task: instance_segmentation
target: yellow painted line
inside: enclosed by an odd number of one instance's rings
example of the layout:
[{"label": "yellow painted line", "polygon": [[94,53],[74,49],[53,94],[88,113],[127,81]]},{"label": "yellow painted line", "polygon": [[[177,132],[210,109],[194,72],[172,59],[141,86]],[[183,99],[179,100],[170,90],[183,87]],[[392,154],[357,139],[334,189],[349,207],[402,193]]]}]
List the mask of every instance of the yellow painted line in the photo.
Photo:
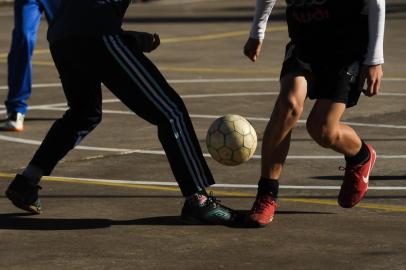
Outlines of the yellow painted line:
[{"label": "yellow painted line", "polygon": [[[161,40],[162,44],[169,43],[191,42],[192,41],[205,41],[221,39],[230,38],[232,37],[247,36],[248,38],[249,32],[245,30],[242,31],[236,31],[220,33],[203,35],[196,36],[190,37],[180,37],[168,38],[164,38]],[[274,26],[276,27],[271,27],[266,30],[266,32],[274,32],[287,30],[287,26]]]},{"label": "yellow painted line", "polygon": [[[235,31],[219,33],[203,35],[200,35],[188,37],[184,37],[162,38],[160,43],[164,44],[168,44],[185,42],[202,41],[207,41],[221,39],[229,38],[233,37],[246,36],[248,37],[249,32],[245,30],[241,31]],[[267,29],[266,32],[274,32],[287,30],[287,26],[275,26]],[[49,49],[38,49],[34,51],[34,55],[47,54],[49,53]],[[9,53],[1,53],[0,58],[7,58],[8,54]]]},{"label": "yellow painted line", "polygon": [[34,50],[33,55],[48,54],[50,53],[50,50],[48,49],[36,49],[38,50]]},{"label": "yellow painted line", "polygon": [[[212,68],[198,67],[177,67],[163,66],[159,66],[159,70],[166,72],[171,72],[194,73],[217,74],[242,74],[240,75],[257,74],[255,75],[264,74],[270,76],[279,76],[280,68],[272,68],[250,69],[242,68],[216,67]],[[41,61],[35,60],[31,63],[36,66],[54,66],[54,61]],[[385,72],[386,77],[399,78],[406,78],[406,74],[398,73],[391,73]],[[6,59],[0,59],[0,63],[7,63]]]},{"label": "yellow painted line", "polygon": [[[38,50],[34,50],[33,55],[48,54],[50,52],[49,49],[36,49]],[[0,58],[6,58],[8,57],[8,53],[1,53],[0,56]]]},{"label": "yellow painted line", "polygon": [[[78,179],[72,178],[64,178],[58,177],[46,176],[42,179],[46,181],[60,182],[80,184],[88,184],[93,185],[108,186],[123,187],[141,189],[148,190],[169,191],[178,192],[180,191],[178,187],[170,187],[150,185],[131,184],[115,183],[102,182],[95,179],[90,179],[87,181],[82,181]],[[279,201],[299,203],[310,204],[324,205],[331,206],[338,206],[336,200],[318,199],[294,198],[280,198]],[[389,212],[406,212],[406,207],[393,205],[374,204],[368,203],[360,203],[357,208],[369,209],[374,210],[381,210]],[[237,197],[244,197],[251,198],[255,197],[255,193],[226,191],[216,190],[216,195],[224,196]],[[4,173],[0,173],[0,177],[12,179],[16,174]]]},{"label": "yellow painted line", "polygon": [[48,61],[44,60],[42,61],[38,60],[34,60],[33,62],[32,60],[32,64],[38,66],[54,66],[54,62],[52,61]]},{"label": "yellow painted line", "polygon": [[[39,66],[54,66],[54,62],[52,61],[44,61],[34,60],[33,62],[32,60],[32,65]],[[6,64],[7,63],[7,59],[0,59],[0,63],[2,64]]]}]

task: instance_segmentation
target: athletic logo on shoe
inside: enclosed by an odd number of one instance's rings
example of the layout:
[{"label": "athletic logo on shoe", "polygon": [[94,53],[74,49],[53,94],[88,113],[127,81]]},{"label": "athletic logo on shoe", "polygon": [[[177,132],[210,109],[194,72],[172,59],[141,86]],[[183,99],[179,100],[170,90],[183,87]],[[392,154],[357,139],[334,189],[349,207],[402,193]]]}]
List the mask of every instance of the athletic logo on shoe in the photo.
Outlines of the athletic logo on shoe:
[{"label": "athletic logo on shoe", "polygon": [[230,214],[225,212],[219,211],[218,211],[214,213],[214,216],[216,216],[220,218],[230,218],[231,216]]},{"label": "athletic logo on shoe", "polygon": [[[369,180],[369,177],[372,165],[373,165],[373,161],[371,161],[369,165],[368,170],[366,175],[368,176],[364,177],[366,176],[362,176],[363,182],[367,184],[368,184]],[[373,152],[372,150],[374,156],[376,153],[373,149]]]}]

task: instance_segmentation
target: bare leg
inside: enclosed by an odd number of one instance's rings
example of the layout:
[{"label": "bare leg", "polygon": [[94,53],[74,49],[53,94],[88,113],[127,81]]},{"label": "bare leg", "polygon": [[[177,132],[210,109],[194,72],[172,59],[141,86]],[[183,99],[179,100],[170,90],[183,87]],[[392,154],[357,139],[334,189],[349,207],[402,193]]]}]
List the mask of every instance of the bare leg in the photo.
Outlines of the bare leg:
[{"label": "bare leg", "polygon": [[261,176],[270,179],[279,179],[289,149],[292,129],[299,119],[302,113],[305,99],[307,94],[307,84],[306,79],[302,76],[287,75],[281,79],[281,91],[276,102],[274,109],[263,136],[262,153],[262,159]]},{"label": "bare leg", "polygon": [[362,143],[360,138],[354,130],[347,125],[341,124],[340,120],[346,108],[345,104],[334,102],[330,100],[317,100],[307,120],[307,129],[312,138],[320,145],[326,148],[330,148],[337,152],[349,157],[354,156],[358,153],[361,148]]}]

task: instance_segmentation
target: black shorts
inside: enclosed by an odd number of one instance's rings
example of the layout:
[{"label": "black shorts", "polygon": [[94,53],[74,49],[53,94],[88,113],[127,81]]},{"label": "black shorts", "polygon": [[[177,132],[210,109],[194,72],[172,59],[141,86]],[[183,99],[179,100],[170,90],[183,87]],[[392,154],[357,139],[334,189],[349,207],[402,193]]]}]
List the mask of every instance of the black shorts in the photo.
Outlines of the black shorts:
[{"label": "black shorts", "polygon": [[333,61],[319,61],[310,63],[302,61],[297,54],[294,43],[290,42],[286,47],[285,58],[280,75],[280,79],[288,74],[292,75],[303,76],[306,78],[308,85],[308,92],[307,94],[310,99],[327,99],[336,102],[346,104],[347,108],[357,105],[358,100],[361,92],[358,88],[359,75],[362,64],[362,56],[360,59],[344,64]]}]

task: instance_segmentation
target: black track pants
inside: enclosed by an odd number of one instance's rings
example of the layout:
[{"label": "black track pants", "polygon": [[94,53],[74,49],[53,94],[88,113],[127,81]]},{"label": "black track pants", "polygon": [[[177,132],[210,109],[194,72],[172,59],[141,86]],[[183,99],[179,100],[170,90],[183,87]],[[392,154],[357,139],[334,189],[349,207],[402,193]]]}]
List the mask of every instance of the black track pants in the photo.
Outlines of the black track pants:
[{"label": "black track pants", "polygon": [[59,72],[69,108],[61,119],[54,123],[40,147],[30,163],[43,169],[45,174],[49,175],[59,161],[90,132],[101,122],[102,108],[101,83],[108,87],[125,105],[138,115],[152,124],[158,126],[158,137],[165,151],[175,177],[185,197],[215,183],[213,177],[203,157],[201,149],[185,105],[180,97],[171,87],[153,63],[140,52],[133,48],[128,47],[125,41],[118,35],[93,38],[72,38],[57,42],[51,46],[51,51],[54,61]]}]

